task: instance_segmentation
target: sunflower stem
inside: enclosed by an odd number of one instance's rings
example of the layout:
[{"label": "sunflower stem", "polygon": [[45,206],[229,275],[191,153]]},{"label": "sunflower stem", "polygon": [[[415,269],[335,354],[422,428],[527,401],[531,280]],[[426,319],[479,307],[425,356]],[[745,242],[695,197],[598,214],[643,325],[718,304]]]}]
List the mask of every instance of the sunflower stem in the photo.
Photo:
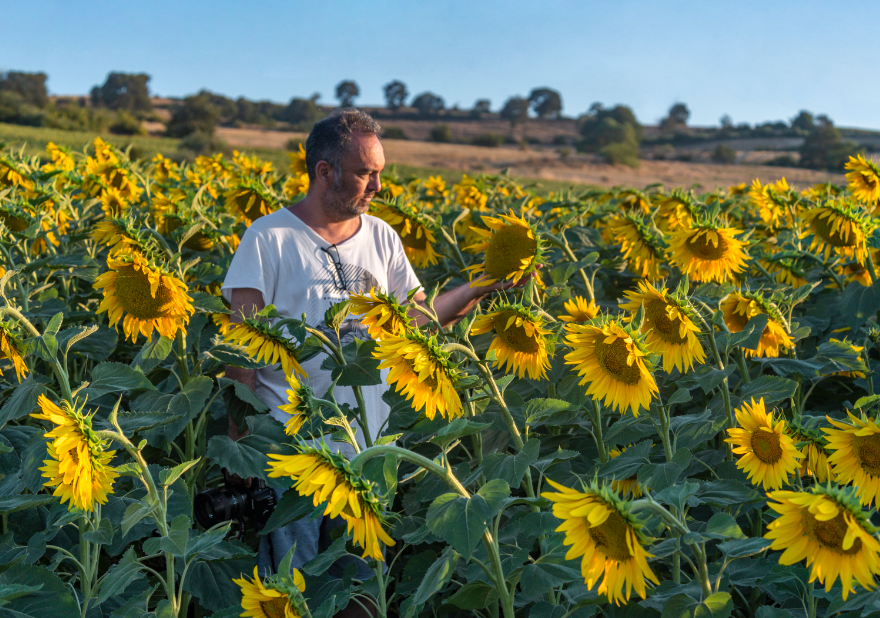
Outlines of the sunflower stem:
[{"label": "sunflower stem", "polygon": [[747,367],[744,350],[741,346],[737,346],[737,351],[735,359],[743,384],[748,384],[751,380],[751,378]]},{"label": "sunflower stem", "polygon": [[[578,260],[570,246],[563,230],[559,238],[549,233],[544,233],[544,236],[553,244],[562,249],[567,258],[573,263],[577,264]],[[591,281],[583,269],[579,267],[578,271],[582,279],[585,286],[589,301],[595,301],[595,296],[593,286]]]},{"label": "sunflower stem", "polygon": [[337,416],[341,419],[344,428],[350,440],[355,452],[359,454],[361,450],[350,424],[347,418],[338,406],[338,405],[331,401],[314,397],[311,401],[319,405],[325,405],[333,410]]},{"label": "sunflower stem", "polygon": [[[723,371],[725,367],[718,348],[714,333],[714,328],[709,325],[703,316],[699,311],[695,311],[696,315],[700,318],[702,328],[709,338],[710,345],[714,359],[719,370]],[[731,429],[735,427],[734,417],[731,405],[728,378],[726,375],[721,382],[720,388],[727,420],[727,428]],[[727,450],[726,459],[731,462],[733,458],[732,446],[727,443]]]},{"label": "sunflower stem", "polygon": [[587,410],[593,427],[594,438],[599,452],[600,462],[606,464],[609,458],[604,442],[601,413],[601,406],[595,399],[591,399],[591,407]]},{"label": "sunflower stem", "polygon": [[0,248],[6,256],[9,266],[8,270],[15,271],[15,277],[21,299],[22,307],[25,312],[29,311],[29,296],[25,291],[25,287],[21,278],[20,273],[15,266],[16,266],[11,254],[6,247],[5,244],[0,243]]},{"label": "sunflower stem", "polygon": [[186,342],[186,335],[184,329],[177,330],[176,338],[177,342],[177,351],[175,355],[178,366],[181,373],[181,381],[184,386],[189,382],[190,376],[187,359]]}]

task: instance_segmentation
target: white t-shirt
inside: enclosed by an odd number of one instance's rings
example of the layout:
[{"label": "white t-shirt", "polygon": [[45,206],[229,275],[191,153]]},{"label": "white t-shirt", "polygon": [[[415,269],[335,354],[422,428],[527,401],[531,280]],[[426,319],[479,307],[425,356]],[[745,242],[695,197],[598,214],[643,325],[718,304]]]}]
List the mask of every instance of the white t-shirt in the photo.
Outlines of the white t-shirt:
[{"label": "white t-shirt", "polygon": [[[333,247],[286,207],[253,222],[244,234],[231,262],[222,289],[223,297],[230,301],[233,288],[251,288],[261,291],[266,306],[272,304],[283,318],[300,318],[304,313],[309,326],[323,329],[332,341],[335,336],[324,322],[324,313],[333,304],[348,299],[350,293],[365,294],[373,287],[387,292],[404,302],[409,291],[421,285],[407,258],[398,234],[384,221],[369,215],[360,215],[361,228],[350,238]],[[278,408],[287,403],[287,380],[277,364],[257,370],[256,393],[271,409],[271,415],[283,423],[291,416]],[[362,388],[370,431],[374,440],[391,411],[381,397],[388,387],[384,384]],[[324,395],[332,380],[330,373],[319,368],[326,355],[322,353],[301,364],[317,397]],[[343,346],[356,338],[368,340],[367,330],[356,319],[347,319],[340,330]],[[357,404],[351,387],[338,387],[333,391],[338,404],[347,403],[354,409]],[[340,450],[349,458],[355,454],[348,444],[330,443],[331,447]],[[362,434],[358,431],[358,440],[363,447]],[[388,370],[382,370],[383,382]]]}]

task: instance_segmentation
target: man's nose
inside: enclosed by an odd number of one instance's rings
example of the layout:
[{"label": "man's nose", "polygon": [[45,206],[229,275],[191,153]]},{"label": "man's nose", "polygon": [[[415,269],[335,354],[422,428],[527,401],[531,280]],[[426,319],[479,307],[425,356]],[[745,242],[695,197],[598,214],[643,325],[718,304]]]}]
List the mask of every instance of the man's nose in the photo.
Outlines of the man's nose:
[{"label": "man's nose", "polygon": [[367,188],[371,192],[378,193],[382,187],[379,175],[377,174],[375,175],[371,175]]}]

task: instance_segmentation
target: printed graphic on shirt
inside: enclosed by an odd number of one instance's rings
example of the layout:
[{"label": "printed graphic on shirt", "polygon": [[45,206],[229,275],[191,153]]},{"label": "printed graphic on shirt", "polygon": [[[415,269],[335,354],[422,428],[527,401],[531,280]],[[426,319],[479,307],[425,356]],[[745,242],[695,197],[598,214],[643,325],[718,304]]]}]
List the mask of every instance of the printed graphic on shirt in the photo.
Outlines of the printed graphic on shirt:
[{"label": "printed graphic on shirt", "polygon": [[[350,294],[366,294],[373,288],[379,288],[380,284],[374,275],[366,269],[352,264],[345,264],[340,262],[336,251],[331,247],[328,254],[328,264],[324,269],[325,278],[312,280],[312,286],[321,289],[322,299],[315,299],[315,305],[321,304],[325,307],[318,313],[307,313],[307,320],[313,316],[321,316],[331,305],[348,299]],[[349,318],[340,326],[340,337],[342,346],[352,342],[356,338],[363,340],[370,340],[367,328],[362,325],[358,319]],[[315,327],[323,332],[331,341],[335,341],[336,335],[332,329],[322,319]]]}]

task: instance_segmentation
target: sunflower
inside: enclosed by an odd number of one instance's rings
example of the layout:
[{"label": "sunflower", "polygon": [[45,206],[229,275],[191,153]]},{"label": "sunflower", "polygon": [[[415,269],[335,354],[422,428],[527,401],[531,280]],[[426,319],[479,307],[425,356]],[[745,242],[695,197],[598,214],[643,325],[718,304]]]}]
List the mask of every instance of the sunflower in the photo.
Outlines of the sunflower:
[{"label": "sunflower", "polygon": [[224,337],[230,332],[234,325],[231,321],[231,314],[223,313],[213,313],[210,317],[219,330],[220,335]]},{"label": "sunflower", "polygon": [[671,372],[674,367],[683,373],[690,370],[695,363],[702,363],[705,359],[705,353],[697,337],[700,331],[690,310],[682,299],[672,294],[664,287],[658,289],[648,282],[639,282],[639,292],[623,292],[629,302],[622,304],[620,308],[629,311],[632,319],[642,306],[644,306],[644,320],[640,331],[645,337],[646,348],[651,352],[662,356],[664,371]]},{"label": "sunflower", "polygon": [[827,417],[833,428],[823,428],[828,440],[828,450],[832,452],[828,459],[839,483],[846,484],[852,483],[856,487],[856,492],[863,505],[880,504],[880,424],[875,420],[861,419],[847,411],[851,424],[834,420]]},{"label": "sunflower", "polygon": [[[476,252],[485,251],[484,263],[467,267],[472,276],[485,273],[486,277],[471,281],[471,287],[489,285],[498,281],[510,280],[516,283],[523,277],[536,270],[542,256],[542,245],[540,239],[529,223],[523,218],[519,218],[511,211],[509,215],[501,215],[497,217],[481,216],[482,220],[489,229],[471,228],[483,240],[467,248]],[[540,276],[535,278],[540,283]]]},{"label": "sunflower", "polygon": [[382,339],[372,354],[381,361],[379,369],[391,369],[385,381],[390,385],[395,385],[395,390],[413,401],[413,408],[417,411],[424,409],[427,417],[432,420],[437,413],[450,420],[463,415],[462,404],[456,389],[458,375],[455,365],[450,362],[449,353],[443,351],[433,337],[429,339],[416,330],[412,330],[401,336],[389,336]]},{"label": "sunflower", "polygon": [[116,451],[106,451],[106,444],[100,440],[92,429],[92,415],[84,415],[81,409],[76,409],[65,401],[62,408],[53,403],[43,395],[39,395],[38,402],[41,412],[30,414],[35,418],[48,421],[55,426],[44,435],[51,441],[47,445],[49,460],[44,461],[45,467],[40,469],[47,480],[43,486],[55,488],[53,495],[61,497],[61,504],[69,501],[71,507],[91,512],[96,502],[102,504],[107,503],[107,494],[112,493],[112,485],[119,474],[109,465]]},{"label": "sunflower", "polygon": [[351,313],[355,315],[363,315],[360,322],[368,328],[369,335],[374,339],[379,340],[386,336],[402,336],[412,328],[412,320],[404,309],[393,296],[384,293],[372,287],[368,295],[351,294],[349,300],[350,304],[349,308]]},{"label": "sunflower", "polygon": [[180,181],[181,179],[179,168],[175,162],[166,158],[160,153],[155,155],[152,161],[154,165],[153,172],[153,177],[158,181],[163,183],[171,180]]},{"label": "sunflower", "polygon": [[439,176],[429,176],[424,182],[424,194],[426,198],[436,200],[444,198],[449,195],[449,191],[443,178]]},{"label": "sunflower", "polygon": [[270,181],[274,167],[271,162],[262,160],[255,155],[249,156],[236,150],[233,150],[233,158],[232,162],[233,166],[237,167],[241,176],[251,176],[255,177],[266,176]]},{"label": "sunflower", "polygon": [[138,200],[143,191],[131,178],[129,171],[123,167],[121,162],[114,149],[97,137],[94,142],[95,155],[86,159],[83,171],[82,190],[92,197],[97,197],[100,193],[109,189],[115,189],[126,202],[133,203]]},{"label": "sunflower", "polygon": [[307,194],[309,186],[310,180],[307,173],[300,174],[292,174],[288,177],[283,186],[283,190],[286,197],[291,199],[301,195]]},{"label": "sunflower", "polygon": [[763,397],[757,403],[752,397],[751,404],[744,401],[741,408],[735,410],[737,423],[741,427],[727,428],[729,437],[724,440],[733,446],[733,454],[742,455],[737,463],[737,467],[747,473],[749,480],[756,485],[761,484],[765,490],[779,489],[787,482],[788,476],[798,470],[800,466],[798,460],[803,457],[790,436],[785,433],[786,425],[783,418],[774,424],[772,412],[766,412]]},{"label": "sunflower", "polygon": [[27,194],[35,190],[35,183],[29,177],[28,173],[22,170],[13,162],[6,158],[0,157],[0,187],[21,187]]},{"label": "sunflower", "polygon": [[314,507],[326,502],[325,516],[342,517],[348,524],[348,531],[357,545],[364,549],[363,557],[371,557],[384,562],[381,542],[392,547],[396,543],[382,528],[382,506],[372,483],[364,479],[352,470],[348,462],[342,454],[330,452],[322,440],[315,447],[299,443],[298,454],[292,455],[269,454],[269,461],[268,476],[274,478],[287,476],[295,480],[293,487],[300,496],[312,496]]},{"label": "sunflower", "polygon": [[[267,577],[264,583],[259,576],[258,567],[254,566],[253,580],[248,581],[242,574],[239,579],[231,580],[240,587],[242,596],[241,606],[244,611],[240,616],[254,618],[300,618],[300,614],[295,607],[286,586],[281,582],[278,576]],[[300,571],[294,568],[291,575],[292,583],[301,593],[305,591],[305,581]]]},{"label": "sunflower", "polygon": [[[23,359],[24,355],[19,341],[13,334],[9,325],[0,321],[0,360],[7,360],[12,363],[14,369],[19,383],[20,383],[25,375],[29,370]],[[4,375],[0,370],[0,376]]]},{"label": "sunflower", "polygon": [[567,314],[558,316],[559,320],[565,322],[586,322],[596,317],[599,313],[599,309],[594,300],[587,301],[586,299],[580,296],[576,296],[564,303],[564,308]]},{"label": "sunflower", "polygon": [[850,190],[856,199],[869,204],[875,204],[880,202],[880,167],[874,162],[867,159],[859,153],[856,157],[850,156],[845,168],[851,171],[846,174]]},{"label": "sunflower", "polygon": [[613,218],[608,224],[609,230],[613,236],[615,241],[621,244],[621,249],[631,271],[640,277],[653,281],[661,278],[660,265],[665,263],[664,249],[660,239],[650,233],[643,221],[639,217],[631,215]]},{"label": "sunflower", "polygon": [[583,492],[568,488],[547,478],[548,483],[560,493],[545,492],[540,495],[553,502],[553,515],[563,522],[555,531],[565,533],[564,545],[571,546],[564,558],[570,560],[581,557],[581,572],[588,588],[592,589],[601,577],[602,581],[597,592],[606,596],[609,601],[618,605],[629,601],[633,588],[642,599],[646,598],[646,579],[659,585],[659,581],[646,560],[654,556],[645,551],[646,539],[641,531],[642,526],[629,511],[626,504],[606,488],[600,488],[594,484],[582,487]]},{"label": "sunflower", "polygon": [[759,179],[754,180],[749,191],[749,197],[752,205],[756,207],[762,220],[772,228],[778,227],[779,223],[783,220],[791,225],[791,216],[786,199],[790,189],[786,180],[784,178],[774,183],[770,183],[762,187]]},{"label": "sunflower", "polygon": [[455,200],[458,205],[473,211],[482,211],[486,208],[488,197],[481,189],[473,179],[464,174],[460,182],[453,185],[452,189],[455,194]]},{"label": "sunflower", "polygon": [[91,233],[91,237],[95,242],[109,247],[110,255],[127,254],[138,249],[141,245],[138,233],[132,228],[127,220],[110,218],[97,223],[95,227]]},{"label": "sunflower", "polygon": [[506,372],[514,372],[522,379],[527,374],[533,380],[546,379],[546,371],[550,366],[548,347],[552,346],[547,337],[551,331],[544,328],[544,322],[542,318],[520,305],[500,303],[495,311],[478,317],[472,322],[471,335],[479,335],[494,329],[495,334],[488,352],[496,351],[495,366],[500,368],[504,364]]},{"label": "sunflower", "polygon": [[874,277],[872,278],[867,266],[857,262],[852,262],[836,269],[839,274],[844,278],[845,284],[854,281],[865,287],[870,287],[873,283],[874,279],[880,279],[880,250],[869,248],[874,266]]},{"label": "sunflower", "polygon": [[810,209],[804,215],[804,220],[809,222],[809,228],[800,235],[801,239],[812,235],[812,241],[809,248],[824,254],[827,261],[833,252],[845,258],[853,259],[863,264],[867,261],[867,239],[873,230],[873,226],[869,219],[860,213],[857,207],[829,200],[822,205]]},{"label": "sunflower", "polygon": [[725,228],[707,224],[670,233],[670,263],[680,268],[683,273],[688,274],[691,280],[697,282],[713,282],[722,283],[744,270],[748,255],[742,248],[747,244],[734,238],[740,231],[734,228]]},{"label": "sunflower", "polygon": [[666,233],[684,228],[689,228],[696,219],[698,212],[698,208],[689,195],[679,190],[674,190],[670,196],[662,197],[658,202],[657,217],[659,229]]},{"label": "sunflower", "polygon": [[835,481],[836,477],[828,460],[827,442],[818,431],[804,426],[796,421],[787,423],[786,430],[796,444],[802,444],[800,451],[803,457],[799,474],[803,477],[808,476],[815,476],[817,481],[823,483],[829,480]]},{"label": "sunflower", "polygon": [[243,178],[224,193],[225,206],[229,213],[248,226],[257,219],[277,210],[278,206],[265,188],[257,181],[247,178]]},{"label": "sunflower", "polygon": [[371,204],[371,214],[381,219],[390,225],[400,236],[407,257],[414,266],[421,268],[436,264],[438,260],[438,255],[434,249],[435,237],[432,222],[414,208],[403,203],[399,200],[388,202],[376,200]]},{"label": "sunflower", "polygon": [[574,365],[581,378],[580,385],[590,383],[586,394],[595,399],[604,399],[605,404],[623,413],[628,407],[636,417],[641,408],[648,409],[651,399],[659,390],[652,374],[653,366],[645,358],[649,352],[638,333],[610,318],[605,320],[598,326],[571,324],[566,325],[567,336],[565,340],[573,350],[565,356],[566,364]]},{"label": "sunflower", "polygon": [[[633,474],[631,477],[624,479],[611,481],[611,489],[622,496],[625,496],[631,492],[633,498],[640,498],[644,493],[638,481],[637,474]],[[615,449],[609,449],[608,454],[612,460],[624,453],[628,449],[625,447],[619,450]]]},{"label": "sunflower", "polygon": [[810,492],[775,491],[768,494],[770,508],[781,515],[769,525],[765,538],[772,540],[771,549],[783,551],[778,563],[788,566],[806,559],[806,566],[811,567],[809,582],[819,581],[828,593],[836,580],[840,577],[844,601],[853,590],[853,578],[866,589],[875,587],[874,574],[880,574],[880,545],[874,536],[876,531],[854,498],[852,488],[844,489],[814,484]]},{"label": "sunflower", "polygon": [[279,328],[274,327],[262,317],[244,317],[240,323],[234,324],[225,336],[224,340],[238,345],[247,346],[247,354],[258,362],[263,361],[269,364],[280,363],[282,370],[286,376],[291,376],[294,372],[303,377],[307,376],[297,360],[297,348],[282,332]]},{"label": "sunflower", "polygon": [[773,275],[776,282],[782,284],[797,288],[807,284],[806,273],[797,263],[795,259],[774,256],[766,259],[759,259],[758,261],[769,273]]},{"label": "sunflower", "polygon": [[173,339],[178,330],[185,329],[194,310],[185,283],[160,268],[138,252],[123,256],[109,257],[107,263],[110,270],[98,277],[93,285],[94,289],[103,289],[103,298],[97,313],[108,312],[111,327],[117,327],[124,313],[123,330],[133,343],[140,332],[149,340],[154,330],[163,336]]},{"label": "sunflower", "polygon": [[780,348],[786,349],[794,346],[794,341],[787,332],[783,324],[784,320],[774,305],[764,300],[761,294],[744,291],[731,293],[721,302],[720,307],[725,323],[730,331],[734,333],[742,331],[752,317],[763,313],[769,316],[768,322],[759,341],[756,349],[743,349],[748,357],[779,357]]},{"label": "sunflower", "polygon": [[295,436],[299,431],[303,425],[314,413],[311,400],[313,393],[309,386],[301,383],[297,378],[295,374],[288,374],[286,377],[290,388],[286,391],[289,403],[279,406],[280,410],[290,415],[290,418],[284,423],[284,430],[287,435]]}]

